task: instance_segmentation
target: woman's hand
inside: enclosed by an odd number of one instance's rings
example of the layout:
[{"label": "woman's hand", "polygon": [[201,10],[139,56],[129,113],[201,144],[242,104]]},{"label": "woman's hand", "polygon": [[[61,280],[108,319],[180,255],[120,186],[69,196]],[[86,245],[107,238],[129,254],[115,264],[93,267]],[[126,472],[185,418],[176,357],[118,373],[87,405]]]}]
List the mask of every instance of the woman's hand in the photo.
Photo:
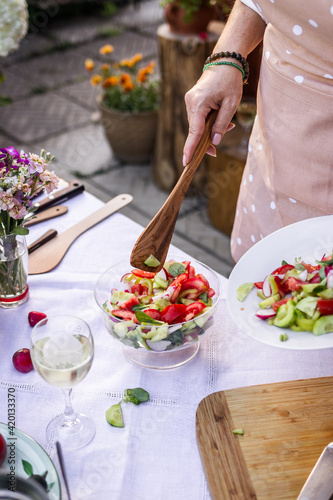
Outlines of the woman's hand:
[{"label": "woman's hand", "polygon": [[[216,120],[212,128],[212,144],[215,145],[219,144],[224,134],[228,131],[232,129],[234,125],[230,123],[235,113],[242,96],[243,87],[242,74],[238,69],[231,66],[223,65],[208,67],[197,83],[185,96],[185,100],[189,125],[189,133],[184,147],[183,156],[183,165],[185,166],[191,159],[195,149],[203,132],[206,118],[211,109],[219,110]],[[211,144],[206,153],[216,156],[215,149]]]},{"label": "woman's hand", "polygon": [[[216,154],[214,146],[218,144],[225,133],[234,126],[230,123],[242,96],[242,89],[243,85],[242,74],[237,68],[227,65],[209,66],[197,83],[185,96],[185,100],[189,124],[189,133],[184,147],[183,156],[184,167],[191,159],[195,149],[203,132],[206,118],[211,109],[219,109],[218,115],[212,129],[212,143],[207,152],[211,154]],[[235,0],[234,6],[224,29],[214,49],[213,53],[224,51],[239,53],[245,58],[253,50],[262,39],[266,26],[265,22],[256,11],[244,4],[239,0]],[[237,63],[234,59],[228,59],[224,58],[223,61]]]}]

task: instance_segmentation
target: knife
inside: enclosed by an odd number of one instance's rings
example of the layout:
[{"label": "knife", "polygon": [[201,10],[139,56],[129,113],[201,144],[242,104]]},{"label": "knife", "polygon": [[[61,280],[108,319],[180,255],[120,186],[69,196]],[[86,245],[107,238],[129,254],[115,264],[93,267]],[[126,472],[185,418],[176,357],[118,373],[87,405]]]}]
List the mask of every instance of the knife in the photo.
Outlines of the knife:
[{"label": "knife", "polygon": [[34,242],[30,245],[28,247],[28,252],[29,254],[40,247],[41,246],[45,243],[49,241],[54,238],[58,234],[56,230],[52,229],[50,229]]},{"label": "knife", "polygon": [[23,225],[26,227],[29,227],[41,222],[63,215],[68,212],[68,208],[65,206],[60,205],[56,205],[56,206],[46,209],[39,213],[34,213],[32,217],[27,220]]},{"label": "knife", "polygon": [[331,500],[333,497],[333,442],[328,444],[322,453],[305,483],[297,499],[298,500]]},{"label": "knife", "polygon": [[70,182],[68,186],[62,189],[55,191],[44,198],[41,201],[33,203],[36,208],[37,207],[36,213],[40,212],[52,206],[57,205],[83,192],[85,188],[83,184],[76,180],[71,182]]}]

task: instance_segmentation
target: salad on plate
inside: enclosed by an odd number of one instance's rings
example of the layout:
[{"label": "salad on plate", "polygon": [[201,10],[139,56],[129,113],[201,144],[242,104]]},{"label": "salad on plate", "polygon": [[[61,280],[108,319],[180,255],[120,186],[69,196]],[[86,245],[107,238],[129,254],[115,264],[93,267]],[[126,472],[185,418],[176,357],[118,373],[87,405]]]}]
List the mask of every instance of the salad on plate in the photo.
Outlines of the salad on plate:
[{"label": "salad on plate", "polygon": [[[317,336],[333,332],[333,252],[324,256],[314,264],[307,263],[299,259],[295,259],[293,265],[283,261],[281,266],[275,269],[261,281],[250,283],[245,283],[237,288],[237,299],[242,302],[252,290],[256,290],[259,301],[259,308],[255,314],[260,319],[265,321],[269,324],[281,328],[289,328],[295,332],[306,331],[311,332]],[[280,335],[280,340],[287,340],[287,334]]]}]

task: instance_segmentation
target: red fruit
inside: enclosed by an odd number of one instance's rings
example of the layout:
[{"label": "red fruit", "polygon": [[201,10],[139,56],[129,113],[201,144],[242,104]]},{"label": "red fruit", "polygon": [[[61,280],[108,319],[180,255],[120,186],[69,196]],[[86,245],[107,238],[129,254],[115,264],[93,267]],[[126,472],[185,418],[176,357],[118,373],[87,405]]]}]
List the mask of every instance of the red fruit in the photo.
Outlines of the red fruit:
[{"label": "red fruit", "polygon": [[23,373],[27,373],[34,369],[31,358],[30,351],[28,348],[22,348],[14,353],[13,358],[12,358],[14,366],[19,372]]},{"label": "red fruit", "polygon": [[6,443],[4,438],[1,433],[0,436],[0,467],[4,463],[6,456],[6,452],[7,450]]},{"label": "red fruit", "polygon": [[44,313],[36,311],[30,311],[28,315],[28,320],[31,327],[35,326],[38,322],[47,317]]}]

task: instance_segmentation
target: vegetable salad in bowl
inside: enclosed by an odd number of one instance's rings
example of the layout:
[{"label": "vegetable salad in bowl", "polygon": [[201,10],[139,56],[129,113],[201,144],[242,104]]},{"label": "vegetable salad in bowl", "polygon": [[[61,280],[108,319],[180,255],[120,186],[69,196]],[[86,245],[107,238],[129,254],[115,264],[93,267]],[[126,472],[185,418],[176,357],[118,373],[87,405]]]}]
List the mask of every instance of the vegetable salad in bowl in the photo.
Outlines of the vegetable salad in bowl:
[{"label": "vegetable salad in bowl", "polygon": [[95,298],[102,312],[105,324],[111,335],[125,346],[138,350],[155,353],[168,352],[185,348],[198,342],[199,338],[205,333],[213,321],[213,316],[220,294],[220,285],[218,275],[205,265],[192,259],[191,261],[176,256],[169,259],[160,271],[156,273],[130,268],[127,260],[116,264],[110,268],[98,279],[95,289]]},{"label": "vegetable salad in bowl", "polygon": [[[292,264],[283,261],[281,266],[274,270],[261,281],[242,284],[237,290],[237,297],[239,301],[243,302],[252,289],[256,289],[259,300],[259,308],[255,314],[257,318],[264,320],[270,325],[299,332],[310,332],[317,336],[333,332],[333,253],[325,255],[313,265],[298,259]],[[288,340],[288,333],[283,333],[280,337],[281,342]]]}]

